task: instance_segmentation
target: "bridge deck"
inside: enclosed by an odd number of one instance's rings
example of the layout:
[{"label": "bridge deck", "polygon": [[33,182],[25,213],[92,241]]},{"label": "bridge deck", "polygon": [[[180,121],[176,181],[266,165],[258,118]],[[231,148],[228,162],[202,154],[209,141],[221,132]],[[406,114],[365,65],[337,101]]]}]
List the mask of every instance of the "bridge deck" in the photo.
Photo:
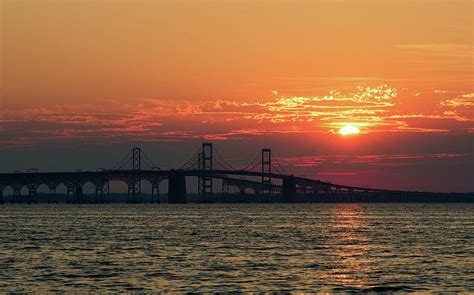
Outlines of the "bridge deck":
[{"label": "bridge deck", "polygon": [[[148,180],[151,182],[158,182],[164,179],[168,179],[172,175],[178,174],[186,176],[200,177],[204,172],[196,169],[192,170],[114,170],[92,171],[60,172],[17,173],[0,173],[0,187],[4,187],[18,185],[24,186],[46,184],[73,184],[90,182],[94,184],[98,184],[109,181],[123,181],[128,182],[132,179],[137,179]],[[324,188],[328,190],[342,190],[354,192],[402,193],[426,193],[428,192],[393,190],[350,186],[330,183],[308,178],[282,174],[272,173],[270,175],[272,179],[279,179],[279,180],[291,178],[295,180],[296,184],[301,187],[310,186]],[[258,177],[262,177],[262,172],[257,171],[235,170],[214,170],[205,172],[211,174],[213,178],[220,179],[227,178],[231,176]]]}]

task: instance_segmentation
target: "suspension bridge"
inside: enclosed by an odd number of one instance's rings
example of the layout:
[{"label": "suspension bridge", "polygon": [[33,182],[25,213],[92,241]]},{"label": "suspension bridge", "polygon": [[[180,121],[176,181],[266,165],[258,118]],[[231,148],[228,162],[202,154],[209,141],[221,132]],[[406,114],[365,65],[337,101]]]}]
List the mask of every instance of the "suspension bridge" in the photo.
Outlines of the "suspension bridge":
[{"label": "suspension bridge", "polygon": [[[236,167],[229,163],[211,143],[204,143],[179,169],[162,170],[138,147],[134,148],[120,161],[110,169],[98,169],[94,171],[54,172],[40,172],[36,169],[31,169],[24,173],[0,173],[0,203],[4,203],[4,191],[9,188],[13,191],[10,199],[10,203],[38,203],[38,188],[45,185],[49,192],[50,200],[57,202],[57,189],[62,183],[66,188],[66,203],[85,203],[84,185],[92,183],[94,202],[101,203],[110,201],[110,182],[124,182],[127,187],[127,202],[132,203],[150,202],[155,203],[160,201],[160,182],[168,181],[167,203],[187,203],[187,178],[197,178],[198,196],[202,201],[212,201],[214,194],[228,194],[233,191],[243,196],[249,192],[255,195],[264,195],[277,198],[283,202],[294,202],[301,199],[308,201],[334,201],[341,200],[364,201],[403,201],[417,199],[448,197],[439,193],[412,192],[340,185],[309,178],[292,175],[286,171],[282,163],[269,148],[262,149],[249,164],[242,167]],[[142,185],[147,180],[151,185],[151,189],[148,193],[145,201]],[[216,192],[216,179],[221,184],[220,191]]]}]

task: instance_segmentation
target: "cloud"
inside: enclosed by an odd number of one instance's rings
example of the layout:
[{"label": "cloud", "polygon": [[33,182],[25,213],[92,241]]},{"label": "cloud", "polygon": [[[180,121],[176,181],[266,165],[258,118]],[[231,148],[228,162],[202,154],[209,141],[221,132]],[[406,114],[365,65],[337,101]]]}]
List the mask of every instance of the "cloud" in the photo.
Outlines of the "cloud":
[{"label": "cloud", "polygon": [[275,98],[259,101],[223,100],[219,99],[197,102],[176,101],[147,98],[131,98],[125,101],[111,100],[103,101],[96,104],[58,105],[47,107],[20,109],[5,109],[0,111],[0,124],[1,128],[0,143],[3,149],[38,145],[48,142],[57,144],[81,141],[85,144],[103,144],[130,140],[147,142],[166,141],[181,141],[189,139],[226,140],[246,140],[256,136],[293,133],[337,133],[338,129],[348,124],[355,125],[361,129],[361,133],[382,132],[450,132],[454,130],[471,131],[472,113],[471,113],[473,93],[462,94],[454,98],[444,99],[439,105],[439,109],[424,113],[398,112],[398,98],[403,91],[385,84],[376,86],[357,86],[351,91],[344,92],[333,90],[322,96],[306,97],[295,96],[291,97],[280,96]]},{"label": "cloud", "polygon": [[318,172],[317,175],[323,175],[340,176],[344,176],[357,175],[361,173],[359,172],[337,172],[326,171],[322,172]]},{"label": "cloud", "polygon": [[474,46],[470,45],[450,43],[426,43],[424,44],[412,44],[398,45],[395,47],[404,50],[409,50],[421,54],[425,55],[438,56],[455,57],[468,58],[472,58]]},{"label": "cloud", "polygon": [[282,157],[277,160],[285,167],[316,167],[325,164],[335,165],[353,163],[351,164],[360,163],[378,166],[402,166],[415,165],[417,160],[430,159],[442,159],[459,158],[472,157],[474,154],[466,153],[429,153],[425,154],[379,154],[357,155],[321,155],[311,156],[289,157]]},{"label": "cloud", "polygon": [[449,99],[441,103],[442,106],[454,108],[461,107],[474,107],[474,93],[466,93],[468,94],[464,94],[460,97],[458,97],[451,99]]}]

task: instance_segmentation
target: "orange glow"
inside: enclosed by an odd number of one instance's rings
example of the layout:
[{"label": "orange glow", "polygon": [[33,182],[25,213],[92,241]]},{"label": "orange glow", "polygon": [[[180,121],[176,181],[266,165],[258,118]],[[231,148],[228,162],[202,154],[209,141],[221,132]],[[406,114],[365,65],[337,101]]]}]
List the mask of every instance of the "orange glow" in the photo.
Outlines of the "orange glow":
[{"label": "orange glow", "polygon": [[[248,150],[271,146],[286,156],[317,158],[308,162],[296,161],[286,169],[311,175],[321,172],[325,179],[346,184],[391,188],[474,191],[470,177],[473,173],[474,95],[472,1],[452,0],[426,1],[387,0],[329,1],[258,0],[208,1],[185,0],[175,1],[116,1],[0,0],[0,33],[0,152],[1,169],[14,170],[16,162],[26,162],[19,152],[15,161],[8,152],[20,149],[41,151],[51,146],[74,150],[79,145],[119,149],[119,144],[146,143],[160,149],[168,144],[179,143],[188,148],[200,140],[229,141],[228,145],[248,144]],[[169,159],[171,167],[182,158],[179,148],[169,148],[177,153]],[[457,157],[415,158],[420,155],[464,155]],[[365,155],[388,155],[381,160],[366,160]],[[409,158],[393,159],[398,154]],[[349,161],[340,156],[356,157]]]},{"label": "orange glow", "polygon": [[351,135],[355,135],[360,133],[360,129],[352,125],[346,125],[339,130],[339,134],[344,136]]}]

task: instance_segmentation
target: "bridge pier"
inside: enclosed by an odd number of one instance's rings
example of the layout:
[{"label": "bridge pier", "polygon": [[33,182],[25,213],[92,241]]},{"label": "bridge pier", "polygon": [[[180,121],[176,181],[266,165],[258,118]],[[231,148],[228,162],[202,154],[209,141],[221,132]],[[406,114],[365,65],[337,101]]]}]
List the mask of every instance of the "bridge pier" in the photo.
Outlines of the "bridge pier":
[{"label": "bridge pier", "polygon": [[3,186],[0,186],[0,204],[4,204],[4,198],[3,194],[4,188]]},{"label": "bridge pier", "polygon": [[49,190],[48,199],[48,203],[58,203],[58,201],[56,193],[56,189],[59,184],[57,183],[51,182],[46,184]]},{"label": "bridge pier", "polygon": [[11,200],[11,204],[17,203],[21,204],[23,202],[21,192],[21,187],[17,186],[14,186],[13,189],[13,194]]},{"label": "bridge pier", "polygon": [[95,202],[96,204],[100,203],[104,203],[104,195],[103,184],[95,184]]},{"label": "bridge pier", "polygon": [[186,190],[186,184],[185,175],[181,173],[176,173],[176,172],[169,176],[168,200],[168,203],[173,204],[187,203]]},{"label": "bridge pier", "polygon": [[37,193],[37,191],[35,187],[29,187],[28,200],[28,204],[32,204],[33,203],[38,204]]},{"label": "bridge pier", "polygon": [[105,198],[103,200],[104,203],[110,203],[110,183],[108,179],[102,187],[103,193],[105,196]]},{"label": "bridge pier", "polygon": [[246,188],[244,187],[239,187],[239,194],[243,196],[246,194],[245,191]]},{"label": "bridge pier", "polygon": [[[159,183],[153,183],[152,186],[151,198],[151,202],[152,204],[155,203],[155,194],[156,196],[156,203],[160,203],[160,200]],[[156,191],[156,195],[155,193]]]},{"label": "bridge pier", "polygon": [[49,189],[48,203],[58,203],[58,201],[56,193],[56,187],[52,188]]},{"label": "bridge pier", "polygon": [[295,202],[296,196],[296,182],[293,176],[288,178],[284,178],[283,180],[282,187],[282,201],[286,203],[288,203]]},{"label": "bridge pier", "polygon": [[133,183],[135,184],[129,184],[128,187],[127,199],[127,203],[137,203],[140,201],[136,199],[138,194],[138,198],[141,199],[141,184]]},{"label": "bridge pier", "polygon": [[71,199],[70,198],[71,194],[73,197],[75,194],[75,188],[72,186],[67,186],[66,205],[67,204],[69,204]]},{"label": "bridge pier", "polygon": [[127,199],[127,203],[137,203],[141,202],[141,198],[142,194],[141,189],[141,182],[140,178],[139,178],[134,175],[133,176],[129,178],[127,182],[128,186]]},{"label": "bridge pier", "polygon": [[84,203],[83,196],[83,190],[82,186],[78,186],[75,188],[75,192],[76,202],[80,204]]},{"label": "bridge pier", "polygon": [[83,196],[83,190],[82,185],[74,185],[72,186],[67,186],[67,191],[66,202],[67,204],[71,203],[71,199],[70,197],[72,194],[73,199],[72,203],[84,203]]}]

